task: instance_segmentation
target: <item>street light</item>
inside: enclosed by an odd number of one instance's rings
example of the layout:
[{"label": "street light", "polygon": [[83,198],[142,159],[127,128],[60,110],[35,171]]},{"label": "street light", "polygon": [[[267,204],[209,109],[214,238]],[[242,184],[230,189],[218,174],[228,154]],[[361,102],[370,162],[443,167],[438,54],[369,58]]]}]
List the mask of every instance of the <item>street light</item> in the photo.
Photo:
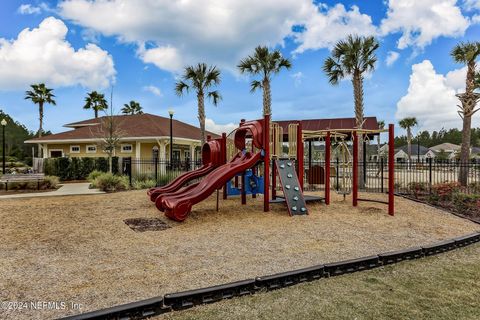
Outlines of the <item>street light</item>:
[{"label": "street light", "polygon": [[173,129],[173,119],[174,111],[171,107],[168,111],[170,118],[170,168],[172,171],[173,167]]},{"label": "street light", "polygon": [[5,174],[6,172],[6,149],[5,132],[5,128],[7,124],[7,123],[6,119],[2,119],[2,120],[0,123],[2,127],[2,139],[3,143],[2,154],[3,161],[2,164],[2,173]]}]

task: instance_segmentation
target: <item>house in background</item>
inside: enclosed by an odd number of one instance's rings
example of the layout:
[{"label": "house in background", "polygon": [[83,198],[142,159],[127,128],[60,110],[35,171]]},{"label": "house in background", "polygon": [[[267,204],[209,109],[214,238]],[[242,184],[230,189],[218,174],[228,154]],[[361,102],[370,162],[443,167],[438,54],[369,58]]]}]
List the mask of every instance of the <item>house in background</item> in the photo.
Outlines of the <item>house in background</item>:
[{"label": "house in background", "polygon": [[455,159],[456,155],[460,152],[461,146],[455,144],[449,143],[443,143],[429,148],[429,152],[428,154],[430,158],[438,158],[440,154],[441,156],[439,157],[445,157],[447,161],[448,160],[452,160]]},{"label": "house in background", "polygon": [[[411,147],[411,160],[416,162],[418,158],[420,161],[424,160],[428,158],[427,154],[428,154],[429,149],[421,145],[419,146],[416,144],[412,144]],[[408,146],[406,145],[395,149],[395,153],[394,157],[396,162],[407,162],[408,160]]]},{"label": "house in background", "polygon": [[[39,144],[43,150],[43,158],[66,157],[106,157],[107,153],[102,150],[102,141],[109,136],[109,128],[115,126],[115,134],[120,141],[119,146],[114,152],[115,156],[122,158],[130,157],[140,159],[151,159],[156,156],[162,159],[168,159],[170,152],[170,119],[152,114],[138,114],[130,115],[106,116],[68,124],[64,126],[74,130],[71,130],[25,141],[30,144]],[[173,120],[173,160],[179,161],[200,159],[200,129],[196,127],[177,120]],[[217,134],[206,132],[214,138],[218,138]],[[113,126],[108,123],[113,118]]]}]

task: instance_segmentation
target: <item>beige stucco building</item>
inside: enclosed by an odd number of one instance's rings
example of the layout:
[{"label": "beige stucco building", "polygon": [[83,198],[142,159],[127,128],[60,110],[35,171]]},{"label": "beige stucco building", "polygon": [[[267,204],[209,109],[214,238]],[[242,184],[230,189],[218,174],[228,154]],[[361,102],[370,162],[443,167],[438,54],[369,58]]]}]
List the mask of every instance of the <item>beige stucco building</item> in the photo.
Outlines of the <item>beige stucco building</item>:
[{"label": "beige stucco building", "polygon": [[[137,115],[106,116],[68,124],[64,126],[73,130],[71,130],[25,141],[25,143],[38,144],[43,151],[43,158],[62,157],[104,157],[108,155],[104,150],[107,139],[118,139],[117,147],[114,151],[114,155],[122,158],[127,157],[142,159],[151,159],[158,155],[159,159],[170,159],[170,119],[150,114],[139,114]],[[173,160],[198,160],[200,156],[200,129],[196,127],[174,119],[172,123],[173,139]],[[218,137],[214,133],[206,132],[213,137]]]}]

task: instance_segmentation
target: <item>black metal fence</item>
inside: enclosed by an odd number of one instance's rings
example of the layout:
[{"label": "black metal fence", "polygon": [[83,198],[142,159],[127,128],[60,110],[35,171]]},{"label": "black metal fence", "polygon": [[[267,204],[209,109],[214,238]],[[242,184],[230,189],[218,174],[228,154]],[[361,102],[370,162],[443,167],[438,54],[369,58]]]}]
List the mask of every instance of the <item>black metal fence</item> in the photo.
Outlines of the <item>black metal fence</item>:
[{"label": "black metal fence", "polygon": [[[456,182],[461,167],[468,170],[467,186],[463,191],[467,193],[477,193],[480,189],[480,163],[461,163],[457,161],[434,161],[429,159],[407,163],[395,162],[395,193],[410,193],[414,189],[423,188],[428,191],[436,184],[452,182]],[[131,180],[154,180],[157,186],[165,185],[181,174],[201,167],[201,161],[179,160],[172,161],[156,158],[148,159],[122,158],[120,162],[122,173],[129,176]],[[359,190],[376,193],[384,193],[388,191],[388,163],[383,158],[378,161],[367,161],[358,163],[360,183]],[[330,176],[330,184],[332,189],[338,192],[347,194],[351,192],[353,171],[351,163],[344,163],[335,159],[331,161]],[[305,191],[315,191],[324,190],[325,176],[325,161],[313,161],[305,164],[304,187]],[[263,173],[262,165],[260,165],[258,172]]]},{"label": "black metal fence", "polygon": [[[432,159],[416,160],[409,163],[395,162],[394,186],[397,193],[410,193],[414,190],[420,188],[424,189],[430,192],[433,186],[439,184],[457,182],[460,169],[463,168],[468,171],[467,180],[467,186],[462,190],[467,193],[478,193],[480,189],[480,163],[475,162],[463,163],[456,161],[435,161]],[[386,160],[381,159],[378,161],[373,161],[359,162],[358,166],[359,174],[359,180],[364,182],[360,184],[359,190],[368,192],[383,193],[388,191],[388,164]],[[331,163],[330,184],[332,188],[340,192],[348,193],[351,191],[352,177],[353,174],[351,164],[346,164],[334,159]],[[314,161],[305,165],[304,187],[307,191],[323,190],[325,178],[324,175],[325,161]]]},{"label": "black metal fence", "polygon": [[131,183],[133,179],[142,181],[151,180],[155,181],[157,186],[162,186],[167,184],[178,176],[186,172],[197,169],[202,165],[201,161],[181,160],[174,160],[171,162],[168,160],[156,158],[145,159],[137,158],[121,158],[121,169],[123,174],[129,176]]}]

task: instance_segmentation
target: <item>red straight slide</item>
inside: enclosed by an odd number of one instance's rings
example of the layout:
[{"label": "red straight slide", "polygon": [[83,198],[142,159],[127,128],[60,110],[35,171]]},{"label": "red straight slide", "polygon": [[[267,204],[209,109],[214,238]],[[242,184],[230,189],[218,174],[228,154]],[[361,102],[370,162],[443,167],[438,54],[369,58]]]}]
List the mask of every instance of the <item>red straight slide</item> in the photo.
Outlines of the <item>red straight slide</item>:
[{"label": "red straight slide", "polygon": [[261,153],[257,153],[253,154],[249,152],[239,152],[232,161],[215,169],[210,173],[197,185],[191,188],[185,188],[184,192],[180,191],[170,194],[165,194],[156,201],[156,206],[162,211],[164,211],[166,216],[174,220],[179,221],[185,220],[191,210],[192,206],[207,198],[216,190],[222,187],[225,183],[236,175],[252,167],[260,161],[262,157]]},{"label": "red straight slide", "polygon": [[208,163],[195,170],[187,172],[179,176],[167,185],[160,187],[151,188],[147,193],[147,194],[152,202],[155,202],[158,196],[162,194],[170,193],[174,192],[178,190],[183,186],[190,181],[204,176],[213,170],[216,166],[212,163]]}]

